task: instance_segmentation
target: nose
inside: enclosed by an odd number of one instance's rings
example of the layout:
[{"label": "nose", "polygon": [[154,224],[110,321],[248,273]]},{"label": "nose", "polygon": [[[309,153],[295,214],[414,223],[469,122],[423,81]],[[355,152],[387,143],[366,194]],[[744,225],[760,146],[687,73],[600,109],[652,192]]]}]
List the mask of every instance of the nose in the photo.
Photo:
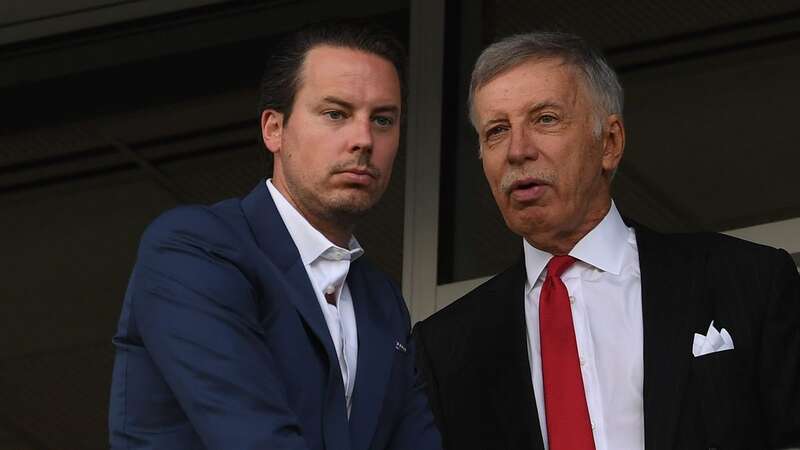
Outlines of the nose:
[{"label": "nose", "polygon": [[370,153],[373,147],[373,135],[372,122],[369,117],[364,117],[353,121],[352,126],[352,130],[350,149],[353,153],[359,151]]},{"label": "nose", "polygon": [[507,156],[508,162],[515,165],[524,163],[528,160],[537,160],[539,153],[538,149],[531,133],[527,130],[525,126],[512,127]]}]

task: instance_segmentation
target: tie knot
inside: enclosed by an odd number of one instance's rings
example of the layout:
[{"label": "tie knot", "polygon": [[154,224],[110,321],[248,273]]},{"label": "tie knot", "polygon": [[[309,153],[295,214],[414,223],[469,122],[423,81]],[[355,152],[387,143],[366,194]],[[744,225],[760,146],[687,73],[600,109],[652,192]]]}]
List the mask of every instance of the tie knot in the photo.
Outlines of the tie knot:
[{"label": "tie knot", "polygon": [[566,269],[570,266],[575,262],[575,258],[571,256],[567,255],[559,255],[554,257],[548,262],[547,269],[547,276],[560,277]]}]

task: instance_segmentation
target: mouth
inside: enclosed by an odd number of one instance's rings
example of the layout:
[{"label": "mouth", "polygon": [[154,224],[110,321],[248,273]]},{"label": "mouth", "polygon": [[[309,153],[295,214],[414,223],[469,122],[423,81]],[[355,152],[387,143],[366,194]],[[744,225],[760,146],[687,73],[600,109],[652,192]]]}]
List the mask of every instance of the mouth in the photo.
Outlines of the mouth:
[{"label": "mouth", "polygon": [[523,202],[523,203],[536,201],[543,195],[549,185],[544,180],[533,178],[525,178],[514,181],[511,185],[508,191],[512,199],[518,202]]},{"label": "mouth", "polygon": [[370,184],[373,180],[377,179],[377,173],[369,167],[353,167],[335,172],[335,175],[340,175],[348,184],[352,184],[365,186]]}]

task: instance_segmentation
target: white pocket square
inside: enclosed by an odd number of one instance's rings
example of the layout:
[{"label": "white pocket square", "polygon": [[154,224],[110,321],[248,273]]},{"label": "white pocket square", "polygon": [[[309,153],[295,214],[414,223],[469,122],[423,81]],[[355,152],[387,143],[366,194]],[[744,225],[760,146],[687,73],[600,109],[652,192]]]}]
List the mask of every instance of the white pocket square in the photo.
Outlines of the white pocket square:
[{"label": "white pocket square", "polygon": [[714,321],[711,321],[707,332],[705,336],[700,334],[695,333],[693,343],[692,352],[695,357],[721,351],[734,349],[733,339],[726,329],[722,328],[719,332],[714,326]]}]

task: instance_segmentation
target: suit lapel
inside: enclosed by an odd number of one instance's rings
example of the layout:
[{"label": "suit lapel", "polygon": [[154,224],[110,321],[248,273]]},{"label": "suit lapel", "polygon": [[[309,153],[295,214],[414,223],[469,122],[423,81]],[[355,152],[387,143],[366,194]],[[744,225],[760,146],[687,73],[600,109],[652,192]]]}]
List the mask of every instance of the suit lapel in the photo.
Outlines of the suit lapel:
[{"label": "suit lapel", "polygon": [[259,184],[242,202],[242,208],[248,220],[252,231],[261,250],[273,264],[281,270],[285,276],[289,298],[311,330],[324,347],[331,366],[338,368],[338,361],[331,337],[314,291],[297,249],[280,216],[263,179]]},{"label": "suit lapel", "polygon": [[699,289],[698,285],[703,272],[697,260],[688,260],[685,253],[676,248],[674,243],[666,242],[664,237],[637,226],[636,232],[640,266],[642,289],[644,382],[643,392],[645,432],[645,449],[650,450],[672,449],[682,402],[688,379],[691,345],[693,333],[691,323],[693,313],[692,306]]},{"label": "suit lapel", "polygon": [[326,323],[309,278],[296,247],[274,203],[263,179],[252,192],[242,200],[241,206],[253,234],[261,250],[269,261],[283,273],[283,277],[268,281],[273,285],[282,285],[282,289],[276,289],[277,292],[285,293],[315,337],[323,346],[328,365],[328,372],[325,403],[323,411],[323,436],[327,449],[345,450],[350,448],[343,383],[339,369],[338,358]]},{"label": "suit lapel", "polygon": [[490,306],[484,311],[487,324],[490,328],[485,334],[487,360],[485,366],[489,371],[487,383],[490,398],[493,403],[497,425],[502,428],[508,443],[508,448],[537,450],[544,448],[532,383],[529,361],[524,305],[524,294],[525,276],[524,259],[520,261],[496,279],[496,289],[487,295],[491,296],[493,301],[485,303]]},{"label": "suit lapel", "polygon": [[369,280],[360,261],[356,261],[352,265],[347,281],[353,300],[354,311],[358,332],[359,347],[357,361],[357,371],[353,395],[350,422],[351,439],[355,450],[366,450],[372,440],[376,427],[386,390],[395,348],[394,336],[389,335],[391,329],[383,307],[387,303],[392,304],[394,293],[387,287],[377,286]]},{"label": "suit lapel", "polygon": [[[674,248],[659,235],[636,226],[642,284],[645,448],[649,450],[671,449],[688,377],[695,298],[702,289],[702,276],[705,271],[701,260],[687,258],[686,253]],[[494,369],[493,382],[489,383],[489,394],[494,403],[498,426],[504,427],[511,449],[544,449],[532,384],[528,356],[523,292],[525,280],[524,259],[496,279],[495,289],[486,295],[493,298],[492,306],[484,312],[489,329],[486,333],[487,355],[492,355],[485,365]]]}]

